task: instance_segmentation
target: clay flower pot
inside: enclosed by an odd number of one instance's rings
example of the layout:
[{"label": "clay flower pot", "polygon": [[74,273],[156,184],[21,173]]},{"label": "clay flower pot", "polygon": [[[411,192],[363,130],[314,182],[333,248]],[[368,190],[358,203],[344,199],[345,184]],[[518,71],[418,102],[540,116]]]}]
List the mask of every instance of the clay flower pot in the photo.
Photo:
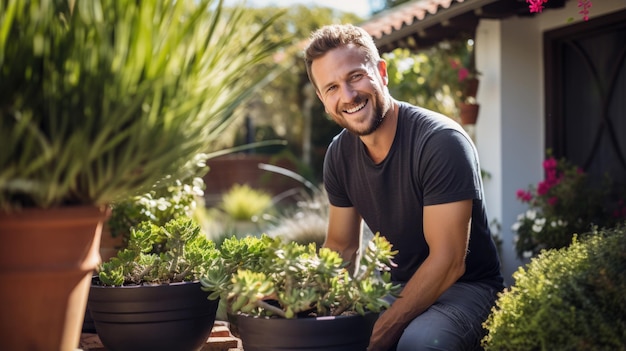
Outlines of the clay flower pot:
[{"label": "clay flower pot", "polygon": [[480,104],[459,103],[459,115],[461,120],[461,124],[466,125],[471,125],[476,124],[478,116],[479,108]]},{"label": "clay flower pot", "polygon": [[90,206],[78,206],[47,209],[26,209],[13,213],[0,212],[0,282],[0,350],[75,350],[79,342],[91,277],[100,260],[99,248],[102,225],[108,214],[106,210]]}]

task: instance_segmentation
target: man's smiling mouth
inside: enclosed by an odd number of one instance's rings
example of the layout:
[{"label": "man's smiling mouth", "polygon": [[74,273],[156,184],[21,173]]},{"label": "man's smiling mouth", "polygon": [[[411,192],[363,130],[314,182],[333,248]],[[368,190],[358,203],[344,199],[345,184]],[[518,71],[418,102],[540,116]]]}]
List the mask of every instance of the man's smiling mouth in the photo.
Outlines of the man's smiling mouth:
[{"label": "man's smiling mouth", "polygon": [[365,107],[368,101],[367,99],[360,104],[356,106],[353,108],[346,110],[343,111],[346,113],[347,113],[351,114],[357,112]]}]

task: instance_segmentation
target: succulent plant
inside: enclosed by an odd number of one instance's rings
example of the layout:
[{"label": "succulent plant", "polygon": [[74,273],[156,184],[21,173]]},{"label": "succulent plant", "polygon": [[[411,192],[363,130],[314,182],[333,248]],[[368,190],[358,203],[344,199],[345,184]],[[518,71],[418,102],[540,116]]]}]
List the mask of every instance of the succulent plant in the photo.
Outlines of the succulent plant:
[{"label": "succulent plant", "polygon": [[99,269],[99,278],[102,285],[119,286],[133,284],[161,284],[185,281],[196,281],[212,269],[220,254],[214,242],[204,236],[199,225],[192,219],[188,217],[178,217],[161,226],[148,222],[142,222],[136,227],[132,228],[127,248],[119,251],[117,255],[101,265]]},{"label": "succulent plant", "polygon": [[211,271],[200,279],[204,290],[210,292],[209,298],[221,297],[228,305],[229,313],[241,313],[257,316],[276,316],[286,318],[339,315],[346,312],[363,314],[367,311],[377,312],[389,306],[383,297],[395,293],[398,287],[390,282],[389,272],[395,252],[389,242],[383,237],[377,234],[369,243],[358,264],[352,273],[348,269],[348,262],[343,261],[339,254],[327,248],[317,249],[315,244],[304,245],[294,242],[286,241],[280,237],[272,238],[268,236],[238,238],[232,237],[225,240],[221,246],[220,268]]}]

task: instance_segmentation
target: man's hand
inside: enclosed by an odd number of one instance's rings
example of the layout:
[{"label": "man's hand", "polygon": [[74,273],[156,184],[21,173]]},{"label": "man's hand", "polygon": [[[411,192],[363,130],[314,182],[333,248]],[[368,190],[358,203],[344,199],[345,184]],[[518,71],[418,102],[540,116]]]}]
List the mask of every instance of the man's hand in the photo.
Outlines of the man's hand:
[{"label": "man's hand", "polygon": [[394,344],[398,341],[406,325],[404,325],[388,310],[381,314],[374,326],[367,351],[387,351],[392,348]]}]

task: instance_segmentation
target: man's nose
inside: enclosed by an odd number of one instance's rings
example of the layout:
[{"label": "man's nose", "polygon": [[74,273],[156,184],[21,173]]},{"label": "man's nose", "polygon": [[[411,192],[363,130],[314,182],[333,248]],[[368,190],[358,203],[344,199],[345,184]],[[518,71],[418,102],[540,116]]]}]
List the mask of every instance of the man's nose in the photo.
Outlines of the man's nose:
[{"label": "man's nose", "polygon": [[343,84],[341,88],[341,97],[343,102],[352,102],[357,95],[357,93],[355,89],[349,84]]}]

